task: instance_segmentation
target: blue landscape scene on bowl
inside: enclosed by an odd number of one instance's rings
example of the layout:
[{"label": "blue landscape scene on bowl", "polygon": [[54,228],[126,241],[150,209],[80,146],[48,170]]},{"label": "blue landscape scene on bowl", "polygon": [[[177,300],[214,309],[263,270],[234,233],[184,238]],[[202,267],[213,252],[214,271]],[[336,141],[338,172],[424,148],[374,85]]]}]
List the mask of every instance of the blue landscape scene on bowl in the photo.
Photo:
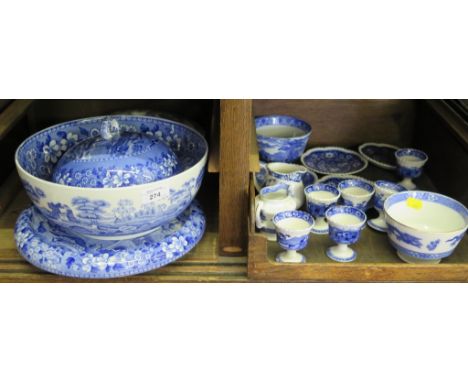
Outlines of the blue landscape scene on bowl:
[{"label": "blue landscape scene on bowl", "polygon": [[304,190],[306,197],[306,207],[308,212],[312,215],[316,217],[324,217],[327,209],[337,204],[337,200],[320,202],[310,201],[307,197],[307,195],[317,191],[326,191],[330,192],[336,196],[339,196],[340,194],[339,190],[335,187],[329,184],[325,183],[317,183],[319,184],[308,185]]},{"label": "blue landscape scene on bowl", "polygon": [[25,259],[37,267],[50,272],[66,276],[84,278],[106,278],[127,276],[144,272],[161,267],[180,258],[193,248],[199,241],[205,232],[206,224],[205,215],[195,201],[190,207],[174,220],[160,227],[152,233],[142,237],[130,240],[109,241],[96,240],[79,236],[47,220],[33,207],[28,208],[20,214],[15,227],[15,240],[20,253]]},{"label": "blue landscape scene on bowl", "polygon": [[[259,149],[259,153],[261,160],[268,162],[285,162],[290,163],[296,161],[303,153],[307,144],[312,129],[310,125],[304,121],[290,116],[278,115],[268,116],[256,117],[255,121],[257,136],[257,141]],[[274,126],[288,126],[296,128],[303,132],[303,135],[291,137],[274,137],[261,134],[262,129]]]}]

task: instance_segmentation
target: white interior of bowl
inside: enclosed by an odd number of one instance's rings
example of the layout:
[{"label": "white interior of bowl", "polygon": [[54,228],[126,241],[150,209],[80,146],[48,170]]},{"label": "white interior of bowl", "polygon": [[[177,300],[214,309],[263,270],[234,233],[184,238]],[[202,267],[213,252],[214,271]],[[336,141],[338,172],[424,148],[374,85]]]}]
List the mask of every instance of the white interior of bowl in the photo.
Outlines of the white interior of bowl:
[{"label": "white interior of bowl", "polygon": [[257,134],[268,137],[283,138],[292,138],[301,137],[307,135],[304,131],[297,127],[285,125],[266,125],[261,127],[257,128]]},{"label": "white interior of bowl", "polygon": [[429,201],[423,201],[420,208],[415,208],[409,205],[406,201],[403,201],[390,206],[387,210],[388,215],[397,222],[415,229],[426,232],[448,232],[461,230],[467,225],[464,217],[454,210],[444,205]]}]

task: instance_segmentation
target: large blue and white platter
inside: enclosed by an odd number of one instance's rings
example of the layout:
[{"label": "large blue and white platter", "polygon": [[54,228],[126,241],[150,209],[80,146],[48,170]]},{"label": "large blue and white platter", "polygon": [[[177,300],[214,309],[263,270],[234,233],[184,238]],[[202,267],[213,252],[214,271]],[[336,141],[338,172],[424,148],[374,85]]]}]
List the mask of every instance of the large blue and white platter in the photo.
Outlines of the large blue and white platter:
[{"label": "large blue and white platter", "polygon": [[137,238],[125,240],[99,240],[74,234],[58,225],[48,221],[34,206],[23,211],[16,222],[15,231],[15,241],[20,254],[31,264],[46,271],[59,275],[78,278],[112,278],[133,275],[156,269],[168,264],[180,258],[189,252],[200,240],[205,232],[206,224],[205,215],[197,202],[193,202],[186,211],[171,221],[159,227],[151,233]]},{"label": "large blue and white platter", "polygon": [[326,175],[335,174],[345,174],[347,175],[357,173],[362,171],[367,167],[368,163],[366,159],[356,152],[351,150],[339,147],[318,147],[306,151],[301,157],[301,163],[313,172]]}]

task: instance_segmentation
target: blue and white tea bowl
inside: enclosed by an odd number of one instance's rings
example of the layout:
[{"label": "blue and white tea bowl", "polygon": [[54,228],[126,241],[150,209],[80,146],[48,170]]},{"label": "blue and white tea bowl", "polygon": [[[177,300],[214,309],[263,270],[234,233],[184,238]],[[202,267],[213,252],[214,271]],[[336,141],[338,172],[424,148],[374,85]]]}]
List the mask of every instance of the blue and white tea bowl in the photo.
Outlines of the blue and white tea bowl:
[{"label": "blue and white tea bowl", "polygon": [[319,184],[308,185],[304,190],[306,201],[307,210],[316,220],[313,228],[312,229],[312,233],[322,235],[328,234],[329,226],[325,219],[325,214],[326,210],[337,203],[341,195],[339,190],[334,186],[324,183],[317,183]]},{"label": "blue and white tea bowl", "polygon": [[404,179],[399,183],[403,186],[408,190],[412,190],[416,189],[416,185],[413,183],[412,179],[419,177],[421,175],[423,166],[424,166],[428,159],[427,154],[420,150],[409,148],[405,148],[395,151],[395,157],[397,162],[398,168],[398,172]]},{"label": "blue and white tea bowl", "polygon": [[338,245],[328,248],[326,253],[329,258],[335,261],[342,262],[347,262],[354,261],[357,256],[356,252],[347,246],[350,244],[354,244],[358,241],[361,231],[364,227],[367,219],[365,214],[362,210],[349,206],[333,206],[327,210],[325,215],[329,225],[329,232],[330,238]]},{"label": "blue and white tea bowl", "polygon": [[306,248],[308,241],[310,232],[314,224],[314,220],[312,216],[306,212],[293,210],[294,211],[285,211],[277,213],[272,220],[275,227],[279,246],[287,251],[281,253],[276,257],[276,261],[281,262],[305,262],[305,257],[296,251]]},{"label": "blue and white tea bowl", "polygon": [[282,115],[270,115],[270,116],[255,117],[257,140],[261,160],[268,162],[294,162],[301,156],[304,151],[312,130],[311,126],[304,121],[290,116]]},{"label": "blue and white tea bowl", "polygon": [[70,186],[83,187],[107,188],[124,187],[152,182],[174,175],[177,171],[178,160],[175,154],[168,146],[157,139],[143,134],[125,132],[121,134],[119,125],[116,119],[110,119],[103,123],[100,136],[88,138],[78,143],[63,153],[54,168],[52,178],[54,182]]},{"label": "blue and white tea bowl", "polygon": [[368,206],[369,202],[372,198],[375,192],[373,184],[369,182],[361,180],[353,179],[349,179],[343,181],[339,183],[338,188],[341,193],[341,196],[343,200],[343,204],[357,208],[365,211]]},{"label": "blue and white tea bowl", "polygon": [[202,182],[208,153],[207,141],[195,130],[183,124],[155,117],[131,116],[120,115],[111,117],[118,121],[122,132],[143,134],[162,142],[174,152],[178,160],[178,173],[167,178],[148,183],[118,188],[100,188],[68,186],[52,182],[51,178],[55,165],[64,152],[83,140],[100,135],[102,125],[109,117],[95,117],[62,123],[39,132],[26,139],[16,151],[15,162],[20,177],[29,197],[43,215],[51,221],[73,232],[94,238],[108,240],[129,239],[150,233],[159,226],[170,221],[182,213],[192,202]]},{"label": "blue and white tea bowl", "polygon": [[450,256],[462,239],[468,226],[468,211],[466,207],[452,198],[436,193],[424,191],[406,191],[389,196],[384,204],[385,217],[388,227],[387,232],[390,242],[402,260],[412,263],[423,262],[438,263],[443,258]]}]

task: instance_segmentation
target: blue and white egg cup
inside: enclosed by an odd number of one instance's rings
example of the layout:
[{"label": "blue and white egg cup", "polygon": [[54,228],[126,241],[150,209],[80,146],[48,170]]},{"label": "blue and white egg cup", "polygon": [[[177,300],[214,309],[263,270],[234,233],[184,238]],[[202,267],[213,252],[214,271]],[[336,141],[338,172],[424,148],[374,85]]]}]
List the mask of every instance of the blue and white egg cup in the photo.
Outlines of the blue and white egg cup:
[{"label": "blue and white egg cup", "polygon": [[413,181],[413,180],[421,175],[423,166],[424,166],[428,159],[427,154],[420,150],[409,148],[404,148],[396,151],[395,156],[397,161],[398,169],[398,173],[404,178],[399,184],[404,187],[408,190],[414,190],[417,188]]},{"label": "blue and white egg cup", "polygon": [[393,194],[405,191],[407,190],[404,187],[396,183],[384,180],[378,180],[374,183],[375,187],[374,202],[374,207],[377,211],[379,215],[378,217],[370,220],[367,223],[371,228],[377,231],[382,232],[387,232],[388,225],[385,220],[383,208],[384,208],[384,203],[389,196]]},{"label": "blue and white egg cup", "polygon": [[303,153],[312,130],[311,126],[304,121],[290,116],[282,115],[269,115],[255,118],[255,122],[260,159],[266,162],[285,162],[290,163],[296,161]]},{"label": "blue and white egg cup", "polygon": [[330,208],[326,212],[326,216],[329,226],[329,233],[330,237],[337,245],[327,249],[326,253],[329,258],[338,262],[350,262],[355,260],[357,256],[356,252],[347,246],[350,244],[354,244],[358,241],[361,231],[365,225],[366,220],[366,216],[364,212],[354,207],[346,206],[335,206]]},{"label": "blue and white egg cup", "polygon": [[322,183],[317,183],[306,187],[304,191],[306,199],[307,210],[315,219],[315,224],[312,229],[312,233],[320,235],[324,235],[328,234],[328,224],[325,218],[325,214],[326,210],[337,203],[340,197],[340,191],[331,185]]},{"label": "blue and white egg cup", "polygon": [[314,224],[314,218],[309,214],[302,211],[286,211],[276,214],[273,218],[273,223],[276,230],[278,243],[285,251],[277,255],[276,260],[277,262],[288,263],[305,263],[305,256],[296,251],[306,248],[308,241],[310,232]]},{"label": "blue and white egg cup", "polygon": [[355,179],[349,179],[343,181],[339,183],[338,188],[341,194],[343,200],[343,204],[345,205],[354,207],[364,211],[367,209],[369,202],[372,198],[375,192],[374,186],[369,182],[361,180]]}]

